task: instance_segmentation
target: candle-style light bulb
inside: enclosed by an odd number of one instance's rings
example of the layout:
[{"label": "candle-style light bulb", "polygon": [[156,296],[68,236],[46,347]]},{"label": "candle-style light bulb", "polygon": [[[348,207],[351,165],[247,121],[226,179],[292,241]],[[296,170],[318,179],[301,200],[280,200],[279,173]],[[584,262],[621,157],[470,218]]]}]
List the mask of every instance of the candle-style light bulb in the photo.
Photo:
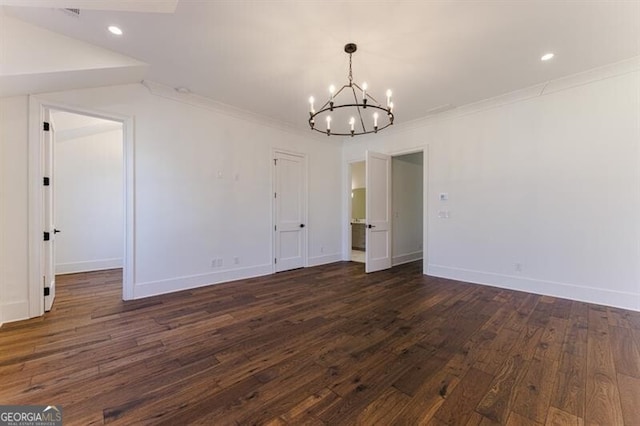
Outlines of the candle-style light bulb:
[{"label": "candle-style light bulb", "polygon": [[377,112],[373,114],[374,122],[374,127],[377,127],[378,125],[378,118],[379,116]]},{"label": "candle-style light bulb", "polygon": [[314,106],[314,98],[312,95],[309,99],[310,107],[310,112],[311,114],[315,113]]},{"label": "candle-style light bulb", "polygon": [[390,89],[386,91],[387,101],[387,107],[389,107],[391,102],[392,91]]},{"label": "candle-style light bulb", "polygon": [[355,118],[353,117],[351,117],[349,121],[349,123],[351,127],[351,131],[354,131]]},{"label": "candle-style light bulb", "polygon": [[389,105],[389,112],[391,113],[393,112],[393,108],[394,106],[393,102],[390,102]]},{"label": "candle-style light bulb", "polygon": [[366,92],[368,88],[368,86],[366,82],[363,82],[362,86],[363,94],[363,100],[366,100]]},{"label": "candle-style light bulb", "polygon": [[327,126],[327,130],[330,130],[331,117],[329,116],[326,117]]}]

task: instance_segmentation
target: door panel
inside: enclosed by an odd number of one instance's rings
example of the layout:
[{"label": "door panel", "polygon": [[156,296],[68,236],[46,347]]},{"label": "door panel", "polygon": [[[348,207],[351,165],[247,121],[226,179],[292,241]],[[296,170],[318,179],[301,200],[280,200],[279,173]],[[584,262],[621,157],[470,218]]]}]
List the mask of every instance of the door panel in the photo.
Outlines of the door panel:
[{"label": "door panel", "polygon": [[366,213],[367,217],[366,240],[366,261],[365,272],[373,272],[390,268],[391,264],[391,166],[391,157],[383,154],[367,151],[366,162]]},{"label": "door panel", "polygon": [[277,272],[304,267],[306,262],[306,174],[304,157],[291,154],[278,152],[275,156],[274,166],[275,170],[274,176],[275,180],[274,208],[275,216],[275,268]]}]

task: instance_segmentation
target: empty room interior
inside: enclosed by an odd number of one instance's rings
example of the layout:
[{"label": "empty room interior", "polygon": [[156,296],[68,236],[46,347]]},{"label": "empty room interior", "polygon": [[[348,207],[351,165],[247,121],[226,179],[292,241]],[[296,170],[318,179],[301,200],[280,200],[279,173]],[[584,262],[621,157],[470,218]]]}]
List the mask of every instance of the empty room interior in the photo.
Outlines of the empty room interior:
[{"label": "empty room interior", "polygon": [[65,424],[474,425],[640,425],[640,1],[390,1],[0,0],[0,420],[27,409],[58,415]]}]

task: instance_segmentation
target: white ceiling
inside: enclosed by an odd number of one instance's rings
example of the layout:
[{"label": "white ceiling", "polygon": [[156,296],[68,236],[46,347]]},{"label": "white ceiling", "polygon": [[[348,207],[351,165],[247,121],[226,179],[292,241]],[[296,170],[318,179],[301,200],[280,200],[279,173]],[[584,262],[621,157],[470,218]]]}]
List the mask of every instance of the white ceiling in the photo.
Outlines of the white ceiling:
[{"label": "white ceiling", "polygon": [[[4,6],[8,14],[57,32],[127,55],[150,64],[145,78],[172,87],[187,87],[194,93],[302,128],[306,127],[309,95],[325,101],[330,83],[340,86],[346,82],[348,57],[343,50],[344,43],[355,42],[359,47],[353,58],[354,81],[368,81],[369,93],[381,100],[387,87],[393,89],[397,125],[418,118],[447,105],[459,106],[582,71],[640,55],[640,1],[269,1],[204,1],[180,0],[174,13],[149,13],[82,9],[78,19],[53,8]],[[110,35],[105,28],[115,23],[125,31],[122,37]],[[550,51],[556,55],[552,61],[540,62],[540,56]]]}]

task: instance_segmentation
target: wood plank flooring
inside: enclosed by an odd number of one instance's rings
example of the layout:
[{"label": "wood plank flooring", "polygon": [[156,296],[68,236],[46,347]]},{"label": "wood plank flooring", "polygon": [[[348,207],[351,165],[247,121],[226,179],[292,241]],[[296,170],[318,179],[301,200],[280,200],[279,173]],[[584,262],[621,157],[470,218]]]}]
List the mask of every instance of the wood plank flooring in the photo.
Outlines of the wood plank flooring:
[{"label": "wood plank flooring", "polygon": [[121,270],[61,276],[57,282],[58,294],[53,310],[44,317],[5,325],[0,329],[0,404],[62,404],[66,425],[112,424],[205,425],[245,424],[488,425],[640,425],[640,313],[554,298],[422,276],[420,261],[367,276],[361,263],[343,262],[128,302],[121,302]]}]

